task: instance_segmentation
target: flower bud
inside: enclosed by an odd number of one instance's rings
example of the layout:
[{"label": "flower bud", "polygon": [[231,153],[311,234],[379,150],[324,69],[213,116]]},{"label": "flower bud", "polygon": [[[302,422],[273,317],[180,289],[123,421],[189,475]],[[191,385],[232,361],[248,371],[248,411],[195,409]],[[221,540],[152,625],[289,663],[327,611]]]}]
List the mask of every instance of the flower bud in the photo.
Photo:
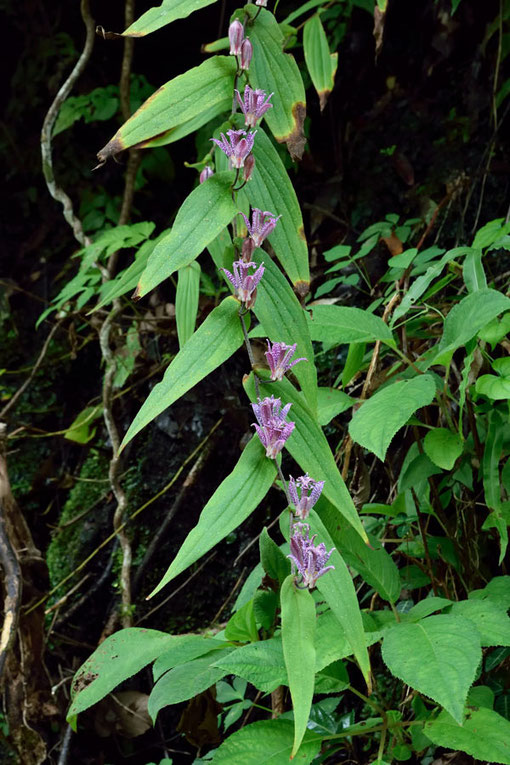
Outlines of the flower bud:
[{"label": "flower bud", "polygon": [[248,181],[251,177],[255,166],[255,159],[252,153],[244,160],[243,177],[244,181]]},{"label": "flower bud", "polygon": [[267,0],[255,0],[255,5],[263,7],[267,7]]},{"label": "flower bud", "polygon": [[243,240],[242,249],[242,253],[241,258],[243,261],[248,263],[251,262],[251,258],[255,249],[255,244],[251,238],[247,238]]},{"label": "flower bud", "polygon": [[228,35],[230,43],[230,55],[238,55],[241,53],[242,45],[244,37],[244,28],[239,20],[235,20],[235,21],[231,23],[229,28]]},{"label": "flower bud", "polygon": [[241,70],[247,70],[249,69],[253,53],[253,47],[248,37],[242,41],[241,49],[240,66]]},{"label": "flower bud", "polygon": [[200,174],[199,179],[200,184],[204,183],[207,179],[213,175],[214,175],[214,173],[211,167],[207,164],[203,169]]}]

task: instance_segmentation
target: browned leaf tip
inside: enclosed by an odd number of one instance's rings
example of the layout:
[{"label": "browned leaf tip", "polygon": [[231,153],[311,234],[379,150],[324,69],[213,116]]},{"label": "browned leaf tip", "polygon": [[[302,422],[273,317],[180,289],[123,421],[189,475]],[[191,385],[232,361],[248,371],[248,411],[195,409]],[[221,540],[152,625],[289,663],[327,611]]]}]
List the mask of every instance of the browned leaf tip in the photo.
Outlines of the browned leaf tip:
[{"label": "browned leaf tip", "polygon": [[298,280],[294,285],[294,289],[298,296],[301,303],[309,292],[310,288],[310,283],[306,281],[302,280]]},{"label": "browned leaf tip", "polygon": [[320,111],[322,112],[325,107],[327,103],[328,98],[332,90],[328,89],[323,89],[325,90],[318,91],[320,106]]},{"label": "browned leaf tip", "polygon": [[140,284],[138,284],[134,292],[131,297],[132,300],[137,301],[141,298],[140,292],[141,290]]},{"label": "browned leaf tip", "polygon": [[297,102],[292,109],[292,113],[295,125],[295,127],[291,134],[285,137],[288,149],[292,159],[295,160],[300,160],[303,154],[305,145],[307,140],[304,134],[303,126],[306,115],[306,105],[302,102]]},{"label": "browned leaf tip", "polygon": [[122,38],[122,35],[118,33],[106,31],[100,24],[96,28],[96,34],[106,40],[109,40]]},{"label": "browned leaf tip", "polygon": [[98,167],[102,166],[107,160],[115,156],[122,151],[126,149],[126,147],[123,143],[120,138],[114,137],[110,142],[97,153],[97,157],[100,163]]}]

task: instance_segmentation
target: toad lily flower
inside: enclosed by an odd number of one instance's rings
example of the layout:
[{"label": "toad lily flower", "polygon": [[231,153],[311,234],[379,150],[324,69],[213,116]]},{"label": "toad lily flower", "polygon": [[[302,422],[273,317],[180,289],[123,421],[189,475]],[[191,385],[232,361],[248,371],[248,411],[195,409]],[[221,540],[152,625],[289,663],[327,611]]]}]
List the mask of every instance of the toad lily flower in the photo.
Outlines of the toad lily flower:
[{"label": "toad lily flower", "polygon": [[274,460],[282,449],[286,441],[294,430],[295,422],[286,422],[285,418],[291,406],[290,403],[281,408],[281,400],[272,396],[259,401],[257,404],[252,404],[253,410],[259,424],[253,423],[257,433],[263,445],[266,449],[266,456]]},{"label": "toad lily flower", "polygon": [[252,151],[256,131],[253,133],[247,133],[243,130],[227,130],[228,140],[223,133],[220,133],[221,139],[211,139],[225,154],[229,159],[230,168],[242,168],[246,159]]},{"label": "toad lily flower", "polygon": [[274,230],[281,215],[277,216],[267,210],[263,212],[257,208],[252,208],[252,224],[249,220],[246,215],[242,213],[247,228],[250,236],[254,243],[255,247],[260,247],[265,238]]},{"label": "toad lily flower", "polygon": [[255,127],[258,120],[262,118],[266,111],[274,106],[269,101],[273,93],[266,97],[266,91],[257,89],[253,90],[247,84],[244,91],[244,100],[242,99],[238,90],[235,90],[237,101],[245,117],[245,125],[248,127]]},{"label": "toad lily flower", "polygon": [[235,21],[231,23],[229,27],[228,34],[230,45],[230,55],[239,55],[241,52],[242,45],[244,38],[244,28],[242,24],[239,20],[235,20]]},{"label": "toad lily flower", "polygon": [[290,477],[288,488],[289,494],[295,508],[295,513],[301,520],[305,520],[308,516],[312,508],[318,500],[322,492],[325,482],[323,481],[315,481],[306,474],[296,479]]},{"label": "toad lily flower", "polygon": [[200,184],[204,183],[207,179],[214,175],[214,172],[211,167],[207,164],[206,164],[200,174],[199,179]]},{"label": "toad lily flower", "polygon": [[252,44],[249,39],[250,38],[245,38],[242,43],[241,47],[240,56],[240,70],[248,70],[250,66],[251,61],[253,54],[253,48]]},{"label": "toad lily flower", "polygon": [[[248,309],[252,307],[255,301],[256,295],[256,288],[262,277],[264,272],[264,266],[262,262],[258,267],[256,263],[240,260],[233,263],[234,274],[223,268],[225,274],[234,287],[236,296]],[[253,268],[257,269],[252,275],[248,271]]]},{"label": "toad lily flower", "polygon": [[333,565],[325,566],[335,548],[333,548],[328,553],[324,543],[314,546],[315,534],[310,540],[309,535],[310,528],[308,524],[300,523],[296,523],[293,527],[294,533],[290,540],[290,544],[291,554],[287,556],[296,568],[301,578],[301,582],[297,586],[301,589],[312,589],[316,586],[317,579],[328,571],[334,569]]},{"label": "toad lily flower", "polygon": [[297,344],[289,345],[277,342],[272,345],[267,339],[268,350],[265,354],[271,373],[271,380],[276,381],[281,381],[288,370],[301,361],[308,360],[304,357],[290,361],[296,350]]}]

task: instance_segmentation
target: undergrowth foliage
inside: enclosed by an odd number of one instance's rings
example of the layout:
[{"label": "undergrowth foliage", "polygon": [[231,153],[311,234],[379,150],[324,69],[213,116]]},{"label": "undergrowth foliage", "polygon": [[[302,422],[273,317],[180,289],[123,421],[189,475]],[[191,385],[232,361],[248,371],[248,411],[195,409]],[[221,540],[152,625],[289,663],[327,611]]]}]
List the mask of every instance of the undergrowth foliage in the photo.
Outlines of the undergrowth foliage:
[{"label": "undergrowth foliage", "polygon": [[[79,715],[141,669],[152,663],[154,683],[147,707],[154,723],[162,708],[194,698],[212,687],[221,706],[222,743],[196,762],[249,764],[338,761],[359,739],[366,763],[432,762],[438,747],[462,751],[479,760],[510,764],[510,694],[503,670],[510,654],[510,578],[504,570],[510,515],[509,349],[510,303],[497,259],[510,249],[510,224],[502,218],[481,225],[473,239],[447,250],[423,244],[436,218],[404,220],[392,213],[360,234],[357,248],[340,243],[324,253],[330,277],[311,294],[308,250],[300,206],[281,152],[285,144],[292,160],[300,160],[305,146],[305,90],[300,68],[285,46],[296,39],[295,21],[299,19],[308,74],[324,109],[334,83],[338,54],[331,54],[318,2],[306,3],[286,19],[277,19],[262,0],[234,12],[225,38],[207,46],[218,53],[164,85],[126,121],[97,156],[102,164],[125,149],[149,149],[208,128],[210,133],[195,165],[197,184],[179,208],[172,227],[153,239],[153,223],[118,226],[101,234],[79,252],[80,268],[41,317],[90,306],[96,312],[134,291],[139,300],[177,274],[175,305],[180,348],[132,421],[119,451],[182,396],[245,345],[248,373],[241,382],[255,431],[230,474],[225,475],[152,594],[157,593],[231,534],[262,502],[275,482],[281,494],[279,525],[259,530],[260,563],[245,582],[227,624],[209,634],[176,635],[130,627],[108,637],[76,673],[68,720],[79,726]],[[208,253],[223,284],[215,307],[195,330],[202,273],[198,260]],[[191,12],[176,2],[148,10],[124,35],[144,36]],[[387,242],[391,255],[374,291],[364,262],[380,241]],[[127,354],[118,359],[115,387],[122,388],[134,366],[138,347],[136,329],[126,335]],[[328,386],[321,384],[321,359],[338,346],[345,348],[343,370]],[[106,280],[103,271],[113,252],[137,247],[135,261]],[[83,411],[69,430],[87,439],[102,407]],[[362,308],[338,304],[337,286],[358,283]],[[341,415],[347,426],[342,444],[331,447],[329,425]],[[380,473],[390,486],[384,499],[370,488],[371,474]],[[387,0],[377,0],[376,13],[380,32]],[[265,341],[265,361],[253,351],[258,337]],[[57,129],[77,117],[68,112]],[[192,2],[193,11],[213,1]]]}]

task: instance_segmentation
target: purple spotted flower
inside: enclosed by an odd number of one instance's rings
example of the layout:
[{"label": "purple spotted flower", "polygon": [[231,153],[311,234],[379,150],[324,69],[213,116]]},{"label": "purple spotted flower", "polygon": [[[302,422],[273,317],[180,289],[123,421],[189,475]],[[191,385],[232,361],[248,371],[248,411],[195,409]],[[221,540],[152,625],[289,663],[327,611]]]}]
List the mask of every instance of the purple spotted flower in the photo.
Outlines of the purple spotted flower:
[{"label": "purple spotted flower", "polygon": [[225,154],[229,159],[230,168],[242,168],[246,159],[252,151],[256,130],[253,134],[242,130],[227,130],[228,140],[223,133],[220,133],[221,139],[211,139]]},{"label": "purple spotted flower", "polygon": [[[222,269],[235,289],[235,294],[238,299],[245,304],[246,308],[252,308],[255,301],[256,295],[256,288],[262,277],[264,272],[264,266],[262,262],[257,269],[257,264],[252,262],[246,262],[242,260],[238,260],[233,263],[234,275],[224,268]],[[255,273],[251,274],[248,272],[255,267]]]},{"label": "purple spotted flower", "polygon": [[247,84],[244,91],[244,100],[242,99],[238,90],[235,90],[237,101],[245,117],[245,125],[248,127],[255,127],[258,120],[262,118],[266,111],[274,106],[269,101],[273,94],[272,92],[268,97],[264,90],[256,89],[254,90]]},{"label": "purple spotted flower", "polygon": [[252,223],[243,212],[242,214],[248,231],[256,247],[260,247],[265,238],[275,229],[277,222],[282,215],[276,216],[272,213],[268,211],[263,212],[257,208],[252,208]]},{"label": "purple spotted flower", "polygon": [[267,340],[268,349],[265,354],[271,373],[271,380],[276,381],[281,381],[287,371],[299,362],[307,359],[304,357],[291,361],[291,358],[295,352],[297,344],[289,345],[284,343],[276,342],[272,344]]},{"label": "purple spotted flower", "polygon": [[262,443],[266,450],[266,456],[273,459],[280,453],[286,441],[294,430],[295,422],[287,422],[285,419],[291,406],[290,403],[281,408],[281,400],[272,396],[258,401],[258,404],[251,404],[258,423],[253,423],[257,433]]},{"label": "purple spotted flower", "polygon": [[204,183],[207,179],[213,175],[214,175],[214,173],[211,167],[207,164],[206,164],[200,174],[199,179],[200,184]]},{"label": "purple spotted flower", "polygon": [[230,45],[230,55],[238,55],[241,53],[241,49],[244,38],[244,28],[242,24],[239,20],[235,20],[235,21],[231,23],[229,27],[228,34]]},{"label": "purple spotted flower", "polygon": [[295,509],[296,516],[303,520],[307,518],[312,508],[318,500],[322,492],[325,481],[315,481],[306,474],[296,479],[290,477],[288,488],[289,494]]},{"label": "purple spotted flower", "polygon": [[312,589],[316,586],[317,579],[328,571],[334,569],[334,566],[325,566],[335,548],[327,552],[324,542],[314,546],[315,534],[310,540],[309,535],[310,526],[305,523],[297,523],[293,525],[294,533],[290,540],[290,544],[291,554],[287,556],[296,568],[301,578],[301,582],[297,586],[302,589]]}]

